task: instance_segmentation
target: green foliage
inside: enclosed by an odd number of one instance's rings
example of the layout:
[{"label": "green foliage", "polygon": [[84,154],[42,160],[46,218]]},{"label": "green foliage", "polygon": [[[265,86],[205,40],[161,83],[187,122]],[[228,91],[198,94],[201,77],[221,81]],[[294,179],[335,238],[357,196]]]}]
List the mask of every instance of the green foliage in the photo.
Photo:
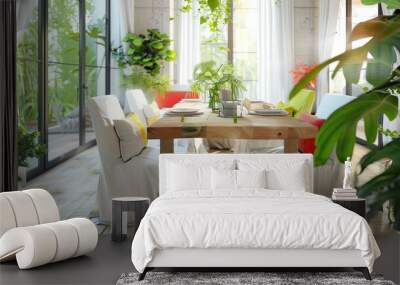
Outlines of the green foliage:
[{"label": "green foliage", "polygon": [[[366,65],[366,78],[373,88],[332,113],[320,130],[316,142],[317,147],[314,158],[317,165],[324,164],[335,146],[338,159],[343,162],[347,157],[352,155],[354,145],[356,141],[356,128],[359,121],[363,118],[366,138],[369,143],[373,143],[379,131],[394,138],[392,142],[380,148],[376,148],[363,157],[361,161],[361,172],[373,163],[382,159],[389,159],[392,165],[382,173],[358,188],[358,196],[367,198],[370,214],[382,208],[383,203],[389,201],[393,210],[397,229],[400,229],[400,142],[397,137],[398,133],[387,130],[383,130],[379,124],[380,115],[384,115],[391,121],[398,116],[399,105],[397,95],[400,89],[400,66],[395,66],[399,62],[400,44],[400,16],[396,10],[393,16],[381,16],[371,20],[360,23],[353,30],[351,34],[351,41],[368,38],[368,42],[361,47],[349,50],[322,63],[315,68],[298,83],[291,91],[290,98],[294,97],[305,86],[323,69],[334,62],[338,62],[333,77],[341,69],[348,83],[358,83],[360,79],[360,73],[361,67]],[[366,4],[375,4],[379,2],[385,3],[394,8],[400,8],[400,1],[384,1],[362,0]]]},{"label": "green foliage", "polygon": [[[200,17],[200,24],[207,24],[211,32],[216,32],[220,31],[223,26],[231,22],[232,16],[232,0],[198,0],[198,10]],[[192,0],[184,0],[184,5],[179,9],[183,12],[188,12],[192,10]]]},{"label": "green foliage", "polygon": [[158,92],[160,94],[164,94],[170,87],[170,81],[167,76],[161,75],[154,76],[150,74],[140,66],[133,66],[130,74],[124,74],[122,71],[122,85],[126,88],[139,88],[143,90],[147,94],[154,94],[154,92]]},{"label": "green foliage", "polygon": [[28,158],[38,158],[46,153],[46,149],[45,145],[37,144],[39,133],[37,132],[28,132],[25,126],[19,125],[18,130],[18,166],[24,167],[28,167]]},{"label": "green foliage", "polygon": [[381,174],[375,177],[362,186],[358,188],[358,195],[361,197],[370,197],[371,203],[369,203],[370,211],[371,214],[381,209],[383,204],[388,200],[391,201],[393,208],[395,217],[398,217],[400,212],[400,140],[394,140],[381,149],[376,149],[371,151],[363,157],[360,163],[361,165],[361,172],[365,170],[370,165],[373,163],[383,159],[390,159],[391,163],[389,168],[388,168]]},{"label": "green foliage", "polygon": [[338,61],[333,77],[342,68],[347,82],[358,83],[361,65],[367,64],[367,79],[374,87],[373,89],[333,113],[321,129],[317,138],[317,149],[315,155],[315,160],[317,165],[325,163],[335,145],[337,154],[340,161],[344,162],[347,156],[351,156],[355,141],[356,127],[359,120],[364,119],[365,133],[368,142],[374,143],[379,125],[379,115],[384,114],[392,121],[398,114],[398,99],[392,95],[392,90],[400,88],[400,67],[392,67],[398,58],[396,51],[400,51],[400,16],[383,16],[358,24],[352,32],[351,39],[355,40],[372,37],[366,44],[358,48],[349,50],[322,63],[315,68],[294,87],[290,94],[290,99],[294,96],[325,67],[334,62]]},{"label": "green foliage", "polygon": [[322,165],[329,157],[336,144],[336,150],[337,156],[340,161],[344,162],[346,158],[352,156],[354,145],[356,141],[356,130],[358,121],[364,118],[365,126],[365,131],[368,142],[373,143],[377,135],[379,124],[379,117],[382,112],[391,120],[397,117],[398,107],[398,102],[397,97],[387,94],[373,91],[359,97],[335,111],[322,126],[316,140],[317,148],[314,155],[316,165]]},{"label": "green foliage", "polygon": [[147,35],[141,34],[137,35],[130,33],[127,34],[123,40],[127,46],[125,51],[123,46],[113,49],[113,53],[116,57],[118,63],[121,68],[125,68],[129,66],[142,66],[150,75],[155,76],[159,75],[162,67],[164,67],[165,62],[174,61],[176,57],[175,51],[170,49],[171,40],[167,34],[161,32],[157,29],[147,29]]},{"label": "green foliage", "polygon": [[232,100],[237,100],[239,97],[241,92],[245,90],[242,79],[235,74],[235,70],[231,64],[227,64],[217,65],[215,61],[205,61],[207,62],[202,62],[195,66],[193,73],[193,82],[191,87],[193,91],[204,94],[209,93],[209,101],[210,107],[215,106],[219,101],[220,90],[225,89],[230,90],[232,95]]},{"label": "green foliage", "polygon": [[398,0],[362,0],[362,3],[365,5],[375,5],[379,3],[381,3],[385,4],[391,9],[400,9],[400,1]]}]

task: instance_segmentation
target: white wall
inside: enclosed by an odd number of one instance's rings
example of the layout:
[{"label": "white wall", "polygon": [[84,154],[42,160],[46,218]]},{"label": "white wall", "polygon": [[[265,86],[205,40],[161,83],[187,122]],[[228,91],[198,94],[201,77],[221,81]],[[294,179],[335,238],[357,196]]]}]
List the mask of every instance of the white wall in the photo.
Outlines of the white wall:
[{"label": "white wall", "polygon": [[304,63],[305,64],[312,64],[317,63],[318,53],[318,8],[319,0],[295,0],[295,56],[296,64]]},{"label": "white wall", "polygon": [[152,28],[159,28],[162,32],[169,33],[170,29],[170,20],[169,22],[170,14],[170,0],[135,0],[135,33],[144,33],[147,29]]}]

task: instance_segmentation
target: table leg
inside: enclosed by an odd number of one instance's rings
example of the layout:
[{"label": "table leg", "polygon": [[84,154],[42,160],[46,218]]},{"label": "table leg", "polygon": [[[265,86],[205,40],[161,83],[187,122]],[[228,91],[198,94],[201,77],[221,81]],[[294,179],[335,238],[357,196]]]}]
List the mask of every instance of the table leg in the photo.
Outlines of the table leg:
[{"label": "table leg", "polygon": [[173,139],[161,139],[160,142],[160,153],[174,153],[174,143]]},{"label": "table leg", "polygon": [[298,153],[298,139],[287,139],[285,140],[284,141],[284,153]]}]

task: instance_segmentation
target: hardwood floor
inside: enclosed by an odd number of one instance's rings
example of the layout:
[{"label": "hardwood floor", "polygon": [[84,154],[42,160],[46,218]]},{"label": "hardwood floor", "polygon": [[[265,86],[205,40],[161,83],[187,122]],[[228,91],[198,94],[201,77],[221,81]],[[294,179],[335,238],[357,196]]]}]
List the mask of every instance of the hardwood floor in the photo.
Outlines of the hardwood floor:
[{"label": "hardwood floor", "polygon": [[96,199],[97,187],[101,166],[97,146],[87,150],[30,181],[24,188],[42,188],[50,192],[54,198],[59,208],[62,220],[74,217],[95,217],[97,212]]},{"label": "hardwood floor", "polygon": [[115,284],[122,273],[130,272],[134,271],[130,256],[131,238],[123,242],[119,243],[112,242],[110,235],[100,235],[97,248],[91,253],[87,255],[27,270],[19,270],[15,262],[9,262],[0,264],[0,285],[17,285],[28,284],[32,285],[49,284]]}]

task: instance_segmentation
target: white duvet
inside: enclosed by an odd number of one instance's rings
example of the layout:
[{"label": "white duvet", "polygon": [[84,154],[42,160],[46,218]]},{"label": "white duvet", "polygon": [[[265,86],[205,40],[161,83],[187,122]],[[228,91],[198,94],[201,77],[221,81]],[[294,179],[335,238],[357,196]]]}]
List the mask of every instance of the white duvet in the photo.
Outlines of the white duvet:
[{"label": "white duvet", "polygon": [[206,193],[200,193],[196,191],[174,192],[165,194],[154,201],[142,221],[134,238],[132,246],[132,261],[136,269],[141,273],[152,258],[155,249],[176,248],[225,248],[322,249],[359,249],[367,266],[371,272],[374,261],[381,254],[367,222],[357,214],[343,208],[324,197],[306,192],[265,190],[251,189],[232,192]]}]

